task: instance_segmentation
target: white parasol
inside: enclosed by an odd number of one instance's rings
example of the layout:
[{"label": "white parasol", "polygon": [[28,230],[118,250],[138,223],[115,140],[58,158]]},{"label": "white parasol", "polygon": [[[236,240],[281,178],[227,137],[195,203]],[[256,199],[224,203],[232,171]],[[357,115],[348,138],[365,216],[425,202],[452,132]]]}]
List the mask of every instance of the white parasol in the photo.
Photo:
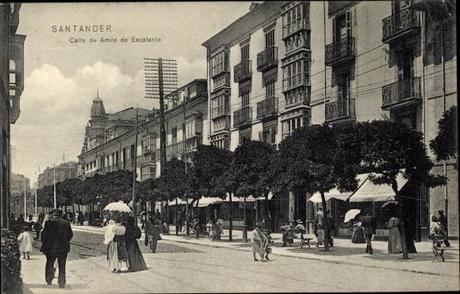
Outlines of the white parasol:
[{"label": "white parasol", "polygon": [[126,205],[123,201],[119,201],[117,202],[113,202],[108,204],[103,210],[110,211],[128,212],[129,214],[131,211],[131,210],[127,204]]},{"label": "white parasol", "polygon": [[350,210],[346,212],[344,220],[344,224],[345,223],[351,220],[357,216],[361,211],[360,209],[350,209]]}]

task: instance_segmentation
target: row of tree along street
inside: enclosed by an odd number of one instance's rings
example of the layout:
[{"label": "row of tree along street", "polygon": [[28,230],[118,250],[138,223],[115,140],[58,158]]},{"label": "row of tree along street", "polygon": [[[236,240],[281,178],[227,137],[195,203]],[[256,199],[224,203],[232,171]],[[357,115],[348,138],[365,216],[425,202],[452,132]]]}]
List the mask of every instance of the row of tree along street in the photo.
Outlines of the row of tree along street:
[{"label": "row of tree along street", "polygon": [[[205,145],[199,146],[189,166],[185,169],[185,162],[174,158],[166,163],[162,177],[141,182],[136,185],[137,198],[144,202],[151,201],[182,199],[193,205],[203,196],[225,198],[228,194],[231,208],[233,196],[245,198],[249,196],[258,197],[267,199],[270,192],[275,194],[286,190],[298,195],[320,193],[322,200],[322,206],[326,207],[325,193],[336,187],[343,192],[356,190],[358,184],[356,179],[357,173],[370,172],[374,173],[370,180],[376,184],[390,185],[396,196],[398,215],[403,222],[405,211],[399,200],[399,188],[396,179],[398,174],[403,170],[403,176],[413,183],[427,187],[435,187],[446,183],[446,177],[429,174],[433,164],[428,155],[423,139],[423,134],[409,128],[404,124],[382,120],[371,121],[342,126],[314,125],[298,129],[279,144],[278,149],[271,145],[256,141],[246,141],[233,152]],[[127,202],[132,198],[132,172],[121,170],[103,175],[98,175],[84,180],[70,179],[56,185],[58,205],[85,204],[92,206],[98,202],[105,204],[112,201],[122,200]],[[456,157],[456,141],[446,137],[455,136],[450,127],[454,123],[447,112],[443,120],[451,120],[443,130],[440,121],[440,133],[430,144],[439,160]],[[51,206],[53,202],[53,186],[38,190],[39,206]],[[404,258],[408,257],[405,239],[405,225],[401,223],[401,232]],[[229,225],[230,241],[232,237],[233,222],[232,209],[229,213]],[[325,236],[329,237],[329,226],[325,223]]]}]

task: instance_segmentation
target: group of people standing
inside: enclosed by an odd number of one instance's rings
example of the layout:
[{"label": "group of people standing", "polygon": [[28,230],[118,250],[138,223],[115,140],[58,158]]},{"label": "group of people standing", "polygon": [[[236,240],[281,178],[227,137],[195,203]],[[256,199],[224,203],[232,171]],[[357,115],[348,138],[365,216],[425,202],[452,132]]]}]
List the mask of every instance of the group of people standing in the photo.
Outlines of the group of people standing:
[{"label": "group of people standing", "polygon": [[128,216],[124,222],[120,216],[116,215],[109,220],[106,229],[104,239],[104,244],[107,245],[107,259],[109,268],[112,272],[117,273],[124,271],[138,271],[147,269],[147,267],[139,247],[137,241],[141,236],[141,230],[135,223],[133,216]]},{"label": "group of people standing", "polygon": [[218,220],[212,219],[210,219],[207,224],[206,226],[208,234],[209,239],[213,240],[220,240],[223,233],[223,220],[221,219],[216,219]]}]

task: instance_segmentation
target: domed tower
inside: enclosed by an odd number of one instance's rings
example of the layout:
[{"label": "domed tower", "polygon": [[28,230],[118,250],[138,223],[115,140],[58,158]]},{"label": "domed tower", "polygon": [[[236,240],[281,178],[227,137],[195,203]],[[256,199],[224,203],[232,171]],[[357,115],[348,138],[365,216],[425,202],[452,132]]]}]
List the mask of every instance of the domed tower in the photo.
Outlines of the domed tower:
[{"label": "domed tower", "polygon": [[96,98],[94,98],[91,109],[91,114],[90,112],[91,119],[105,118],[106,114],[105,109],[103,104],[103,100],[99,97],[99,92],[98,90]]}]

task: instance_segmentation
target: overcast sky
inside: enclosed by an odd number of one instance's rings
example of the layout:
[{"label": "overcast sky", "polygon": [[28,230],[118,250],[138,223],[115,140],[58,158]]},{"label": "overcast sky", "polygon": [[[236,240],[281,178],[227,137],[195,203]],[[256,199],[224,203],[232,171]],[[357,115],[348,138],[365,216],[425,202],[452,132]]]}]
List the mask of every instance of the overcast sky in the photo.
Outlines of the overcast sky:
[{"label": "overcast sky", "polygon": [[[65,153],[65,160],[76,160],[81,150],[85,126],[88,120],[92,101],[98,89],[107,112],[114,112],[133,106],[152,108],[157,102],[144,99],[144,80],[143,57],[174,58],[178,60],[179,86],[195,78],[206,78],[206,53],[202,43],[248,11],[251,2],[183,2],[162,3],[62,3],[58,4],[30,3],[23,4],[20,13],[20,23],[17,33],[27,35],[25,43],[25,88],[21,98],[21,114],[16,124],[12,126],[12,172],[23,174],[30,178],[32,183],[36,182],[36,173],[49,166],[61,163]],[[110,26],[111,32],[53,32],[53,26],[58,27],[66,25],[78,25],[97,25]],[[121,37],[160,38],[161,42],[137,43],[120,43]],[[101,37],[118,39],[116,43],[99,43]],[[87,39],[85,43],[70,43],[70,37]],[[98,43],[89,43],[90,38],[98,39]]]}]

